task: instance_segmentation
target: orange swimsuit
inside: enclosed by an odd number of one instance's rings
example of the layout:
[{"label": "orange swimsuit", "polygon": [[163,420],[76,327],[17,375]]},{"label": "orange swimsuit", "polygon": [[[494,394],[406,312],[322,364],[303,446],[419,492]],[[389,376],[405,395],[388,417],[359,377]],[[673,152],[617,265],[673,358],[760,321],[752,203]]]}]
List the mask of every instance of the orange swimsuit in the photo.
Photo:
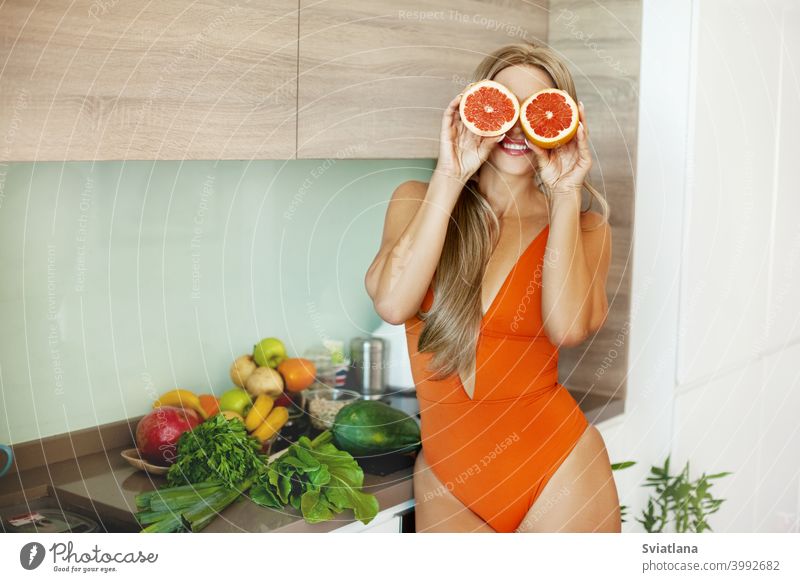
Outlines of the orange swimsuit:
[{"label": "orange swimsuit", "polygon": [[[468,396],[457,372],[440,381],[430,379],[433,373],[427,368],[433,354],[418,352],[417,345],[424,323],[417,314],[406,320],[406,336],[421,415],[422,445],[426,461],[440,481],[457,498],[498,532],[510,532],[517,529],[549,480],[577,443],[589,424],[578,404],[558,379],[558,351],[544,333],[541,310],[541,276],[549,224],[537,236],[518,259],[483,318],[477,342],[473,399]],[[427,312],[433,301],[433,293],[430,287],[420,307]]]}]

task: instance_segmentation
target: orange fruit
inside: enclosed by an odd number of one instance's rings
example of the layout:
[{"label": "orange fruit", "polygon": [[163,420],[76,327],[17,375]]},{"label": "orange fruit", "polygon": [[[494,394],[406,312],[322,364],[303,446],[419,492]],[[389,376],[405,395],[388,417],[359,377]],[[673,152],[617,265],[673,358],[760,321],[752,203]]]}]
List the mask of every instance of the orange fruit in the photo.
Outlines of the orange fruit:
[{"label": "orange fruit", "polygon": [[545,149],[551,149],[570,141],[577,133],[579,118],[578,106],[569,94],[564,91],[554,88],[548,88],[535,93],[522,102],[521,106],[520,121],[522,129],[529,141]]},{"label": "orange fruit", "polygon": [[503,85],[493,80],[486,79],[468,85],[464,91],[459,106],[459,110],[462,121],[469,130],[478,135],[486,137],[500,136],[510,130],[516,122],[520,112],[520,105],[515,95]]},{"label": "orange fruit", "polygon": [[277,368],[278,372],[283,376],[285,384],[285,389],[292,392],[298,392],[306,389],[313,383],[316,375],[316,368],[313,362],[304,358],[288,358],[279,364]]},{"label": "orange fruit", "polygon": [[219,401],[214,395],[210,394],[203,394],[198,397],[200,404],[202,408],[206,413],[209,418],[219,412]]}]

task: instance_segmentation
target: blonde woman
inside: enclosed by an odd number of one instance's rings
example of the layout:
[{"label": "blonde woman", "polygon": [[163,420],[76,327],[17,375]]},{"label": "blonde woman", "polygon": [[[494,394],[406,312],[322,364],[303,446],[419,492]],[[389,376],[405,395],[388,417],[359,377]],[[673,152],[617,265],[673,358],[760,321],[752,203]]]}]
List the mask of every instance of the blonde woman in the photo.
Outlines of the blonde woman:
[{"label": "blonde woman", "polygon": [[[442,118],[439,159],[429,183],[406,181],[395,190],[388,207],[381,246],[364,280],[378,314],[388,322],[405,325],[421,416],[422,446],[415,465],[413,481],[417,532],[619,532],[621,527],[618,497],[604,440],[557,378],[558,347],[578,345],[603,325],[608,309],[605,288],[611,253],[611,236],[606,199],[585,180],[592,164],[583,105],[579,105],[580,125],[576,138],[551,151],[527,143],[519,122],[503,136],[484,138],[467,131],[458,114],[460,94],[451,101]],[[549,47],[532,43],[516,43],[489,54],[476,69],[472,79],[495,79],[513,92],[520,102],[541,88],[556,87],[567,92],[579,103],[569,70]],[[602,213],[581,209],[581,195],[584,188],[599,202]]]}]

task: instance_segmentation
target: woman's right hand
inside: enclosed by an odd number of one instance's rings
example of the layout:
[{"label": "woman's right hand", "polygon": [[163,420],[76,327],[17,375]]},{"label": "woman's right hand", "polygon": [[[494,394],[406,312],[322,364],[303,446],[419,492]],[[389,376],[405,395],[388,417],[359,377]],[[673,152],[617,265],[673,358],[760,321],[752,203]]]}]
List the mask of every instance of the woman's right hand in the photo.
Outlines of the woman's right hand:
[{"label": "woman's right hand", "polygon": [[449,177],[454,178],[464,183],[476,172],[487,158],[495,145],[503,139],[504,135],[493,137],[482,137],[470,131],[461,120],[459,109],[462,93],[456,96],[447,107],[442,118],[440,138],[440,151],[436,169],[441,171]]}]

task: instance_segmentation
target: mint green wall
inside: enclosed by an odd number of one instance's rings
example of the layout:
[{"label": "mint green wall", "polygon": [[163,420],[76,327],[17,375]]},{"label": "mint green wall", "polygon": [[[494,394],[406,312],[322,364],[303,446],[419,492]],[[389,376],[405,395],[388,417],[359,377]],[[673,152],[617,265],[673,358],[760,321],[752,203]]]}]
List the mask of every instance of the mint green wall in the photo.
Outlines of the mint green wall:
[{"label": "mint green wall", "polygon": [[300,161],[32,163],[0,165],[0,320],[4,329],[0,338],[0,442],[16,443],[145,413],[156,394],[176,386],[218,394],[229,388],[228,367],[234,357],[250,351],[254,342],[267,335],[282,338],[292,356],[324,338],[348,339],[373,330],[380,322],[362,285],[365,271],[377,251],[387,202],[395,186],[407,179],[429,179],[433,160],[304,160]]}]

